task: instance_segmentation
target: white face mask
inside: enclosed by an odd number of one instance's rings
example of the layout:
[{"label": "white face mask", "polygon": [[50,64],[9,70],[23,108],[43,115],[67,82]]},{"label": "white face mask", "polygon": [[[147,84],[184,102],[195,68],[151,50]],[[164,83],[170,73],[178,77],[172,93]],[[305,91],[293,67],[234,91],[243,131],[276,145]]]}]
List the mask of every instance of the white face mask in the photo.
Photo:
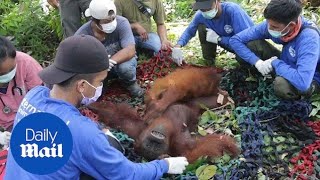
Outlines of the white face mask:
[{"label": "white face mask", "polygon": [[202,16],[207,19],[212,19],[217,15],[218,11],[217,5],[216,3],[216,7],[213,9],[209,11],[203,12],[202,11]]},{"label": "white face mask", "polygon": [[112,22],[105,24],[100,24],[102,28],[102,31],[106,33],[111,33],[115,30],[117,26],[117,22],[115,18]]},{"label": "white face mask", "polygon": [[95,93],[95,95],[93,97],[89,98],[84,96],[82,92],[81,93],[82,97],[83,96],[82,102],[81,100],[81,104],[86,105],[88,105],[92,103],[97,101],[97,99],[101,96],[103,87],[103,83],[101,83],[101,85],[97,87],[95,87],[89,83],[90,82],[84,81],[87,83],[93,88],[96,90]]},{"label": "white face mask", "polygon": [[1,75],[0,78],[0,83],[4,83],[2,84],[10,82],[14,77],[16,73],[16,70],[17,66],[15,66],[15,68],[11,71],[8,73],[4,75]]}]

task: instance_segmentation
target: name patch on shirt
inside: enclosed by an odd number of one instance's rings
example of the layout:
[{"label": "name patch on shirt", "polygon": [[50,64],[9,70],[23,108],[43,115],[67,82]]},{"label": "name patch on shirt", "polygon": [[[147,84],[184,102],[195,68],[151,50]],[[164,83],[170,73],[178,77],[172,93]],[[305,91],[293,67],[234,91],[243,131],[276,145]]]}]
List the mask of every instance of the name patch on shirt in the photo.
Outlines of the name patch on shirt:
[{"label": "name patch on shirt", "polygon": [[[71,154],[73,145],[72,136],[68,126],[65,122],[58,117],[49,113],[39,112],[37,113],[33,113],[21,119],[16,125],[12,133],[10,144],[10,146],[13,157],[19,166],[30,173],[41,175],[52,173],[58,170],[67,163]],[[27,104],[25,110],[36,111],[36,109],[29,104]]]},{"label": "name patch on shirt", "polygon": [[289,54],[293,57],[297,56],[296,55],[296,52],[292,46],[290,46],[289,49]]},{"label": "name patch on shirt", "polygon": [[225,25],[224,28],[225,32],[229,34],[233,32],[233,29],[231,25]]}]

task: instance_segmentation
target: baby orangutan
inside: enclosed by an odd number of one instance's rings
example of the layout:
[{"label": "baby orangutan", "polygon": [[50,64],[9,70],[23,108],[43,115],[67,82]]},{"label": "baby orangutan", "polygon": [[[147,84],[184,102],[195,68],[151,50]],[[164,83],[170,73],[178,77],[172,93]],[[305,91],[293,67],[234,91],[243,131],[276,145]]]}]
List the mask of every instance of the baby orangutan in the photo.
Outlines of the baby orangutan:
[{"label": "baby orangutan", "polygon": [[[196,130],[198,122],[198,116],[200,112],[200,104],[210,105],[211,108],[220,106],[217,102],[217,96],[211,96],[211,97],[195,99],[186,104],[174,104],[170,106],[158,117],[148,123],[148,124],[140,118],[135,110],[126,104],[113,104],[111,103],[105,104],[97,102],[88,106],[91,110],[99,115],[99,117],[104,123],[112,128],[118,129],[123,131],[135,140],[134,148],[137,153],[149,160],[154,160],[164,155],[177,156],[185,156],[190,164],[202,156],[208,156],[215,157],[222,156],[224,152],[230,153],[232,156],[236,156],[239,152],[234,139],[228,136],[216,134],[208,135],[204,137],[200,136],[191,136],[190,132],[192,132]],[[224,104],[228,102],[226,95],[222,103]]]},{"label": "baby orangutan", "polygon": [[146,93],[145,98],[145,102],[147,109],[144,118],[146,120],[151,120],[155,118],[165,111],[167,107],[176,102],[183,100],[187,101],[194,98],[215,95],[219,92],[219,86],[221,78],[216,69],[212,67],[189,67],[182,69],[178,69],[164,77],[156,79],[150,90]]}]

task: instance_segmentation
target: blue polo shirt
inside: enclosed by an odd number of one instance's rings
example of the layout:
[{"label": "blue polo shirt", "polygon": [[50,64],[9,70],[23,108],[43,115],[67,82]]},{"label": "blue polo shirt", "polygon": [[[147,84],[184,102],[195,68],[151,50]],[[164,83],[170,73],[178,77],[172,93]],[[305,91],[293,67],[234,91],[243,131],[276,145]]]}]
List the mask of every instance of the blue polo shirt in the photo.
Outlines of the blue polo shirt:
[{"label": "blue polo shirt", "polygon": [[238,5],[234,3],[230,2],[221,2],[222,14],[216,19],[207,19],[203,17],[200,10],[197,11],[193,19],[187,28],[183,33],[177,43],[183,47],[188,43],[191,38],[195,36],[199,24],[203,24],[207,27],[215,31],[221,38],[220,44],[224,47],[231,49],[231,47],[229,44],[229,39],[234,35],[254,25],[253,21],[251,19],[245,11]]},{"label": "blue polo shirt", "polygon": [[51,113],[59,117],[64,121],[69,122],[68,126],[70,129],[73,139],[73,150],[68,162],[60,169],[52,174],[44,175],[37,175],[29,173],[20,167],[15,161],[10,151],[9,151],[6,168],[5,179],[9,180],[18,179],[28,180],[39,179],[79,179],[80,172],[83,172],[97,179],[117,179],[121,180],[128,179],[135,179],[139,180],[144,179],[160,179],[168,170],[168,164],[163,160],[157,160],[146,163],[134,163],[130,161],[117,150],[109,145],[106,135],[98,128],[98,125],[86,117],[81,115],[77,108],[67,102],[61,100],[50,98],[50,91],[47,87],[38,86],[27,93],[20,106],[15,120],[15,124],[24,117],[32,113],[39,112],[44,112]]}]

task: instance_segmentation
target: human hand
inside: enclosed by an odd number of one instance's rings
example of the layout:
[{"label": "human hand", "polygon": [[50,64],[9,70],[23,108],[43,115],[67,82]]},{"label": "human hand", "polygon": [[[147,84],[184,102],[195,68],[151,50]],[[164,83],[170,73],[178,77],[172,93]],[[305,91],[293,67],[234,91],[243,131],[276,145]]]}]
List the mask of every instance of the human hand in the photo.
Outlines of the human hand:
[{"label": "human hand", "polygon": [[185,170],[187,165],[189,164],[186,158],[184,157],[171,157],[163,159],[166,160],[169,166],[168,172],[166,173],[171,174],[182,174],[184,170]]},{"label": "human hand", "polygon": [[179,66],[183,65],[182,64],[183,58],[183,53],[181,49],[182,48],[176,47],[175,46],[172,50],[172,57],[174,62]]},{"label": "human hand", "polygon": [[167,50],[173,47],[172,43],[171,42],[167,40],[163,40],[161,45],[161,49],[163,50]]},{"label": "human hand", "polygon": [[206,37],[206,41],[213,43],[218,44],[218,40],[220,37],[216,32],[211,29],[207,28],[205,29],[207,30]]},{"label": "human hand", "polygon": [[148,40],[148,34],[144,27],[142,27],[139,23],[135,23],[134,27],[135,25],[135,28],[134,29],[136,33],[140,36],[141,40],[144,41]]},{"label": "human hand", "polygon": [[47,0],[48,3],[53,7],[57,9],[59,6],[59,0]]},{"label": "human hand", "polygon": [[117,62],[111,59],[109,59],[109,66],[108,71],[110,71],[117,63]]},{"label": "human hand", "polygon": [[11,134],[10,132],[6,131],[2,132],[0,132],[0,144],[4,146],[4,147],[8,147],[9,145]]},{"label": "human hand", "polygon": [[255,66],[260,73],[264,76],[268,74],[270,72],[269,69],[269,68],[265,61],[259,60],[258,60],[255,65]]},{"label": "human hand", "polygon": [[277,58],[278,57],[274,56],[272,57],[267,60],[265,60],[265,64],[268,68],[268,72],[269,70],[268,74],[273,70],[272,63],[273,61],[277,59]]}]

